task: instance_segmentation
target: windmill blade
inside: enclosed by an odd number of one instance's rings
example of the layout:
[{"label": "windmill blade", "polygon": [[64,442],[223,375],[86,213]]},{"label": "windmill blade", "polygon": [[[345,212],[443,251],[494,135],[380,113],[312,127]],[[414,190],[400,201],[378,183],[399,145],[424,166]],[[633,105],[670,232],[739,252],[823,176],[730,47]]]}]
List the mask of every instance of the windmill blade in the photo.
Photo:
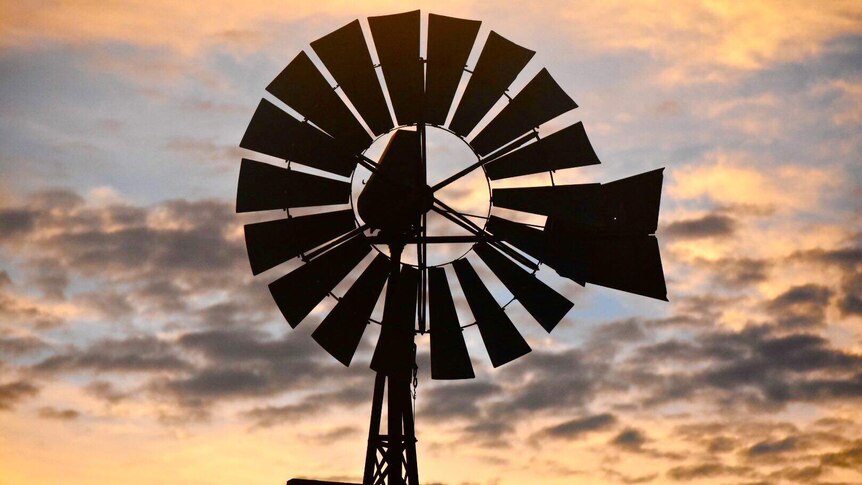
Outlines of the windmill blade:
[{"label": "windmill blade", "polygon": [[346,210],[322,213],[245,225],[245,239],[252,271],[256,275],[337,237],[348,232],[356,227],[352,210]]},{"label": "windmill blade", "polygon": [[561,321],[572,307],[573,303],[542,282],[532,274],[498,251],[485,244],[474,245],[474,250],[514,296],[535,319],[549,332]]},{"label": "windmill blade", "polygon": [[351,193],[349,183],[291,170],[244,158],[241,163],[237,194],[236,211],[240,213],[297,207],[320,206],[349,203]]},{"label": "windmill blade", "polygon": [[443,125],[448,115],[456,91],[482,22],[456,18],[433,14],[429,14],[424,111],[426,122],[437,125]]},{"label": "windmill blade", "polygon": [[544,250],[544,236],[541,230],[492,215],[488,220],[486,229],[491,232],[494,236],[507,242],[541,262],[544,262],[545,257]]},{"label": "windmill blade", "polygon": [[495,207],[505,208],[542,215],[554,215],[567,216],[584,212],[588,212],[596,206],[595,201],[601,195],[602,185],[597,183],[592,184],[562,185],[539,187],[505,188],[492,190],[492,200]]},{"label": "windmill blade", "polygon": [[530,352],[531,348],[517,330],[502,308],[497,303],[484,285],[472,266],[467,260],[463,258],[452,262],[467,301],[476,319],[482,339],[485,345],[492,363],[495,368],[507,363]]},{"label": "windmill blade", "polygon": [[495,32],[491,31],[452,120],[449,128],[458,135],[467,136],[477,124],[503,95],[507,89],[536,52],[519,46],[504,38]]},{"label": "windmill blade", "polygon": [[366,326],[388,276],[390,263],[389,259],[382,255],[378,255],[369,265],[312,334],[312,338],[316,341],[330,354],[345,366],[349,366],[353,356],[360,342]]},{"label": "windmill blade", "polygon": [[481,132],[470,141],[471,146],[483,157],[534,128],[560,115],[577,107],[577,105],[554,80],[546,69],[542,69]]},{"label": "windmill blade", "polygon": [[599,164],[600,162],[592,147],[586,134],[582,123],[578,122],[522,148],[504,155],[484,165],[487,176],[492,180],[576,167]]},{"label": "windmill blade", "polygon": [[392,375],[399,372],[409,372],[412,367],[412,346],[414,334],[416,315],[417,293],[419,281],[419,271],[412,266],[404,265],[401,270],[396,282],[391,276],[388,282],[380,336],[370,366],[373,370],[388,375]]},{"label": "windmill blade", "polygon": [[608,183],[602,185],[602,209],[600,213],[605,227],[628,233],[649,234],[654,234],[657,228],[664,168],[661,168]]},{"label": "windmill blade", "polygon": [[269,284],[271,294],[281,312],[291,327],[295,328],[350,272],[371,250],[371,246],[363,236],[352,239],[336,247]]},{"label": "windmill blade", "polygon": [[431,358],[431,373],[432,379],[469,379],[475,376],[458,319],[445,271],[442,267],[428,268],[429,300],[429,305],[431,329],[430,336]]},{"label": "windmill blade", "polygon": [[372,139],[323,76],[305,52],[301,52],[267,87],[268,91],[327,132],[351,150],[358,151],[367,147]]},{"label": "windmill blade", "polygon": [[373,133],[377,135],[384,133],[393,127],[392,121],[359,21],[354,21],[335,31],[311,43],[311,46]]},{"label": "windmill blade", "polygon": [[617,237],[613,236],[597,237],[574,237],[566,231],[559,229],[565,225],[551,222],[546,229],[549,242],[549,263],[562,276],[652,298],[667,301],[667,293],[657,240],[654,236],[639,236]]},{"label": "windmill blade", "polygon": [[424,86],[424,69],[420,56],[420,11],[415,11],[391,15],[371,17],[367,18],[394,111],[399,124],[404,125],[421,121],[422,101]]},{"label": "windmill blade", "polygon": [[343,176],[349,176],[355,167],[356,163],[350,153],[339,147],[332,138],[309,124],[298,120],[266,100],[262,98],[239,145],[244,148],[275,157],[291,161]]}]

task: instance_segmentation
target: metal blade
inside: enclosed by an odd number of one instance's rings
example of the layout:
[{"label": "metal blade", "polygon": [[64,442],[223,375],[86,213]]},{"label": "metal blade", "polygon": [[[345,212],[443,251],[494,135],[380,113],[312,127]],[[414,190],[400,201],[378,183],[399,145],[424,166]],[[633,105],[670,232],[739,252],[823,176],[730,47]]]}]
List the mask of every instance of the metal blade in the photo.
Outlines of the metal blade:
[{"label": "metal blade", "polygon": [[390,275],[387,290],[381,332],[370,366],[375,371],[388,375],[412,371],[412,348],[416,317],[417,293],[419,281],[419,271],[412,266],[404,265],[401,270],[396,282]]},{"label": "metal blade", "polygon": [[345,146],[354,151],[362,150],[370,144],[371,138],[326,80],[305,52],[301,52],[270,84],[266,89],[271,93],[328,133]]},{"label": "metal blade", "polygon": [[253,274],[258,274],[349,231],[356,227],[352,210],[344,210],[276,220],[245,225],[245,239]]},{"label": "metal blade", "polygon": [[605,225],[613,230],[629,233],[654,234],[657,228],[663,178],[663,168],[607,183],[602,185],[603,210],[602,215]]},{"label": "metal blade", "polygon": [[425,122],[437,125],[443,125],[448,115],[456,91],[482,22],[429,14],[425,96]]},{"label": "metal blade", "polygon": [[420,11],[416,10],[411,12],[367,18],[395,114],[399,124],[403,125],[415,123],[421,120],[424,69],[420,57]]},{"label": "metal blade", "polygon": [[494,207],[507,208],[542,215],[557,215],[566,216],[576,213],[587,212],[595,208],[594,200],[601,196],[602,184],[594,183],[595,184],[562,185],[543,187],[533,187],[492,189],[492,199]]},{"label": "metal blade", "polygon": [[242,159],[238,184],[236,209],[238,213],[298,207],[318,206],[349,203],[351,193],[349,183],[317,176],[247,159]]},{"label": "metal blade", "polygon": [[561,114],[576,108],[577,104],[571,99],[553,79],[546,69],[542,69],[481,132],[470,141],[471,145],[482,157],[492,152],[521,135]]},{"label": "metal blade", "polygon": [[544,236],[541,230],[492,215],[489,219],[486,229],[496,237],[501,239],[507,242],[538,260],[544,263],[545,256],[544,249]]},{"label": "metal blade", "polygon": [[474,250],[493,272],[532,316],[549,332],[563,319],[569,310],[573,307],[573,303],[561,295],[524,269],[498,251],[485,244],[474,245]]},{"label": "metal blade", "polygon": [[369,265],[362,274],[312,334],[312,338],[316,341],[329,353],[345,366],[349,366],[353,356],[360,342],[370,316],[375,306],[389,273],[390,260],[382,255],[378,255]]},{"label": "metal blade", "polygon": [[484,167],[489,178],[495,180],[548,171],[598,164],[600,162],[592,147],[586,134],[582,122],[577,123],[526,146],[487,163]]},{"label": "metal blade", "polygon": [[280,109],[263,98],[256,110],[240,144],[244,148],[344,176],[350,175],[356,164],[351,154],[342,148],[329,136],[307,123],[303,123]]},{"label": "metal blade", "polygon": [[290,326],[295,328],[348,273],[371,251],[371,246],[364,237],[356,237],[334,248],[295,270],[269,284],[269,288],[273,298]]},{"label": "metal blade", "polygon": [[335,31],[311,43],[311,46],[373,133],[380,135],[393,127],[391,116],[384,97],[359,21],[354,21]]},{"label": "metal blade", "polygon": [[556,224],[551,224],[546,230],[550,242],[549,257],[551,264],[561,276],[568,277],[576,281],[583,280],[587,282],[661,300],[667,301],[667,293],[657,241],[654,236],[631,236],[627,237],[599,236],[572,238],[565,232],[559,232]]},{"label": "metal blade", "polygon": [[517,330],[504,311],[497,303],[484,285],[472,266],[467,260],[462,258],[452,263],[468,303],[475,318],[483,341],[488,351],[493,367],[498,367],[530,352],[531,348]]},{"label": "metal blade", "polygon": [[[655,233],[657,226],[660,202],[663,168],[598,186],[598,190],[592,187],[582,186],[565,186],[549,187],[547,192],[558,192],[558,196],[529,189],[517,189],[513,192],[495,191],[495,205],[500,195],[504,206],[515,208],[529,205],[532,211],[546,208],[541,206],[547,203],[561,203],[558,207],[547,211],[554,221],[564,221],[565,230],[569,237],[584,237],[595,234],[606,235],[645,235]],[[542,201],[528,199],[531,194],[547,198]],[[573,204],[568,206],[561,204]]]},{"label": "metal blade", "polygon": [[432,379],[469,379],[475,377],[455,308],[444,268],[428,268],[429,290],[429,303],[431,330],[430,334],[431,358],[431,373]]},{"label": "metal blade", "polygon": [[458,135],[467,136],[492,107],[502,96],[535,52],[522,47],[515,44],[492,31],[489,35],[478,61],[450,124],[450,129]]}]

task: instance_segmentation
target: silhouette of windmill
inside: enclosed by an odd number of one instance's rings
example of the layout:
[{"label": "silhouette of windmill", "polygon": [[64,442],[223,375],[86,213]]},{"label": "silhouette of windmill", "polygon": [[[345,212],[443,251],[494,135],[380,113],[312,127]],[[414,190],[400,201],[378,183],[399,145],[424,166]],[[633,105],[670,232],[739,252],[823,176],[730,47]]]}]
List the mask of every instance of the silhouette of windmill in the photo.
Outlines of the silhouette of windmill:
[{"label": "silhouette of windmill", "polygon": [[[461,329],[476,325],[494,368],[526,355],[531,350],[466,256],[443,265],[428,265],[428,246],[471,242],[472,250],[544,329],[550,332],[574,305],[534,275],[542,263],[581,285],[590,283],[666,301],[666,288],[655,234],[661,193],[662,169],[603,184],[555,185],[553,171],[600,163],[580,122],[542,138],[536,127],[578,106],[543,69],[513,98],[505,92],[535,53],[491,31],[471,72],[465,67],[479,32],[480,22],[429,14],[427,26],[427,57],[420,59],[420,12],[415,11],[367,19],[379,65],[375,65],[358,19],[310,44],[337,86],[333,87],[309,56],[301,51],[266,89],[302,117],[301,121],[263,98],[239,146],[287,161],[286,168],[243,158],[238,182],[237,213],[283,209],[288,217],[244,226],[251,271],[257,275],[297,256],[305,264],[268,284],[273,298],[291,327],[297,327],[327,295],[338,299],[311,337],[346,367],[351,361],[385,285],[386,293],[379,337],[370,365],[376,372],[363,484],[419,484],[411,392],[417,375],[415,335],[429,333],[432,379],[467,379],[475,376]],[[441,190],[479,168],[492,181],[549,171],[551,186],[492,189],[490,206],[546,216],[543,229],[490,214],[477,224],[475,215],[460,213],[439,196]],[[430,186],[428,177],[426,126],[441,128],[466,142],[476,155],[475,163]],[[459,322],[445,266],[451,266],[476,322]],[[427,215],[435,213],[465,231],[464,235],[430,235]],[[359,165],[372,173],[353,204],[350,181]],[[378,162],[365,155],[374,140],[386,136],[389,142]],[[475,136],[471,133],[504,95],[510,100]],[[353,271],[360,274],[340,298],[331,292]],[[404,264],[401,254],[407,246],[416,246],[417,263]],[[470,76],[457,105],[452,103],[465,72]],[[395,120],[391,115],[376,69],[380,68]],[[296,216],[290,209],[316,206],[317,212]],[[388,430],[380,432],[385,392]],[[293,164],[327,172],[330,176],[313,175]],[[363,267],[374,245],[386,246]],[[333,483],[294,479],[292,484]],[[333,209],[327,206],[350,204],[351,208]]]}]

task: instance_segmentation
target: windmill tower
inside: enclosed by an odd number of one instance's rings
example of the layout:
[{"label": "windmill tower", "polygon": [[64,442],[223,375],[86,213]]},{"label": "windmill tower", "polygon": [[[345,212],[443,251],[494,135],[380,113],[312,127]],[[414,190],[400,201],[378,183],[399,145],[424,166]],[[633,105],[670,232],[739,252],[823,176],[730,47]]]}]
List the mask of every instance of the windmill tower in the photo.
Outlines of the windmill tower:
[{"label": "windmill tower", "polygon": [[[582,285],[594,284],[666,301],[666,290],[656,236],[662,169],[603,184],[556,185],[553,172],[600,163],[580,122],[541,138],[537,127],[578,106],[543,68],[512,98],[506,91],[535,53],[491,31],[481,47],[476,44],[481,22],[430,14],[427,23],[427,56],[420,58],[420,12],[412,12],[368,18],[369,40],[357,20],[311,43],[311,50],[337,85],[333,85],[306,52],[300,52],[265,89],[299,116],[291,115],[264,98],[260,103],[239,146],[286,161],[285,167],[243,158],[237,193],[237,213],[283,209],[287,217],[244,226],[251,271],[257,275],[296,257],[304,264],[268,284],[274,300],[292,328],[300,324],[323,299],[334,298],[338,301],[312,334],[313,339],[344,366],[350,365],[367,325],[380,324],[380,334],[370,365],[376,373],[363,485],[419,484],[411,389],[417,374],[415,336],[429,333],[432,379],[466,379],[475,377],[463,334],[464,327],[477,327],[494,368],[530,353],[530,348],[466,255],[444,263],[428,264],[429,248],[465,243],[544,329],[550,332],[574,305],[535,275],[541,264]],[[475,161],[441,180],[429,182],[428,128],[441,130],[470,147]],[[445,188],[480,170],[491,188],[488,215],[467,214],[441,195]],[[495,188],[493,182],[547,171],[551,184],[540,187]],[[511,220],[495,213],[497,207],[545,217],[541,227]],[[458,284],[476,321],[461,322],[450,290]],[[462,232],[455,235],[436,235],[429,231],[429,217],[441,218]],[[366,154],[375,139],[387,142],[378,161]],[[334,289],[350,274],[359,274],[345,293],[335,296]],[[370,318],[385,286],[384,309],[380,322]],[[352,190],[359,168],[371,173],[366,183]],[[473,69],[466,68],[473,49],[480,53]],[[509,101],[498,113],[491,110],[504,95]],[[381,432],[384,401],[387,407],[386,433]],[[413,262],[402,260],[407,248],[416,256]],[[379,64],[372,63],[370,40]],[[467,85],[455,102],[462,81]],[[294,484],[322,482],[291,480]],[[491,119],[476,132],[481,120]]]}]

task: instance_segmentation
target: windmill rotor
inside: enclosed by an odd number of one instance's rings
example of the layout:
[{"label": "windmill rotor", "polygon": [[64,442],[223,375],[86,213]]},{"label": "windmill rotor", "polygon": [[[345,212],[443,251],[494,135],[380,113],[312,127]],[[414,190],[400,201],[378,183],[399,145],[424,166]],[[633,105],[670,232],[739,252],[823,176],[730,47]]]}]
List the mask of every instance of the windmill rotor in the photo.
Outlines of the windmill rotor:
[{"label": "windmill rotor", "polygon": [[[245,157],[240,164],[236,212],[285,211],[285,217],[245,225],[245,238],[252,273],[268,275],[289,260],[301,261],[296,269],[272,278],[268,290],[291,328],[303,323],[329,297],[336,301],[310,335],[323,349],[346,367],[352,363],[369,322],[382,326],[369,366],[377,372],[363,484],[418,484],[413,416],[409,401],[411,380],[415,378],[415,335],[429,333],[431,379],[467,379],[476,377],[463,332],[475,325],[494,368],[529,354],[531,348],[470,259],[481,262],[544,329],[551,333],[575,304],[536,276],[542,264],[580,285],[592,284],[666,301],[667,292],[655,233],[661,193],[662,168],[605,184],[555,185],[524,187],[498,187],[499,180],[600,164],[580,121],[541,138],[536,128],[578,107],[545,68],[539,71],[512,97],[507,91],[535,54],[493,31],[480,41],[481,22],[430,14],[423,34],[419,11],[368,18],[368,38],[358,19],[310,43],[311,49],[296,55],[265,89],[279,104],[262,98],[239,146],[286,162],[284,167]],[[440,129],[469,146],[475,160],[433,184],[428,182],[428,128]],[[443,196],[444,189],[479,171],[485,177],[490,193],[488,215],[466,213]],[[445,263],[429,264],[428,249],[457,243],[469,243],[474,257],[461,256]],[[459,319],[452,289],[461,291],[475,321]],[[429,231],[431,217],[458,228],[458,234],[440,235]],[[539,227],[505,217],[513,211],[545,218]],[[388,389],[388,434],[379,433],[384,389]],[[371,174],[356,193],[354,181],[359,167]],[[369,146],[385,141],[385,149],[376,160],[369,155]],[[370,319],[382,295],[384,303],[381,321]],[[415,263],[401,259],[406,247],[416,254]],[[426,58],[420,57],[421,35],[426,35]],[[466,65],[474,50],[479,55],[472,70]],[[498,111],[492,110],[504,96],[509,101]],[[335,296],[336,287],[348,288]]]}]

